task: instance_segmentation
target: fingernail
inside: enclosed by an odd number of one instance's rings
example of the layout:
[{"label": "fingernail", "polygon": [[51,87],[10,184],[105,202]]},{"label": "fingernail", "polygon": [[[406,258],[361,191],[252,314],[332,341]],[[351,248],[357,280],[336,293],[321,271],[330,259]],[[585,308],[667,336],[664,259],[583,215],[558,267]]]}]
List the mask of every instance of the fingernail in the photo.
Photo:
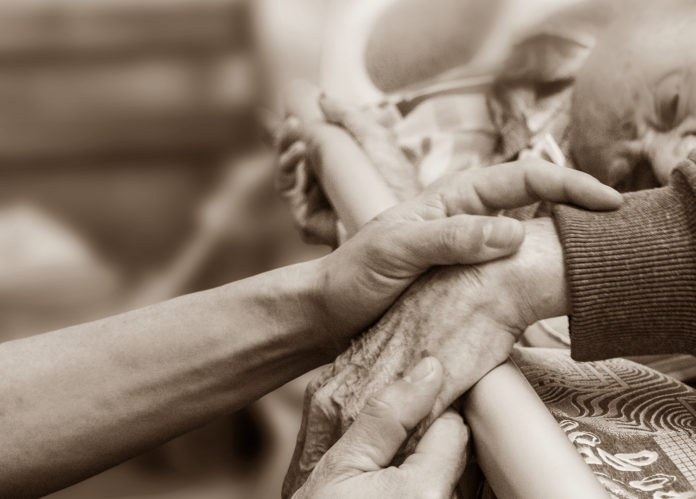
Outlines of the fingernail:
[{"label": "fingernail", "polygon": [[616,190],[608,185],[602,184],[602,188],[607,195],[608,197],[612,197],[614,202],[621,204],[623,201],[623,196]]},{"label": "fingernail", "polygon": [[404,380],[410,383],[416,383],[424,380],[430,376],[434,371],[434,359],[431,357],[426,357],[419,361],[416,365],[404,378]]},{"label": "fingernail", "polygon": [[524,234],[523,228],[520,222],[510,218],[501,217],[489,223],[484,226],[483,231],[484,242],[487,247],[497,249],[504,249],[519,245],[519,243],[522,239]]}]

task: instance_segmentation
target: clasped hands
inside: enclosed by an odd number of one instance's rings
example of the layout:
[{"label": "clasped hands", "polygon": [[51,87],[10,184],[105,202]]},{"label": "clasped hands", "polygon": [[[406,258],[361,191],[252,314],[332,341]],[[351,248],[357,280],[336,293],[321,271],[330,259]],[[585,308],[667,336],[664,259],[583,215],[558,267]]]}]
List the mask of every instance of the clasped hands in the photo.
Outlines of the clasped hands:
[{"label": "clasped hands", "polygon": [[[541,319],[569,313],[561,245],[551,219],[545,218],[524,222],[496,215],[502,211],[541,201],[569,203],[592,210],[618,209],[622,201],[620,194],[586,174],[538,160],[527,160],[450,174],[369,222],[353,237],[319,262],[317,291],[319,307],[318,332],[340,347],[392,306],[380,322],[380,328],[404,328],[403,315],[414,318],[412,335],[418,335],[419,348],[433,357],[420,361],[415,371],[429,365],[431,381],[418,384],[410,375],[370,400],[354,425],[324,457],[299,492],[299,496],[363,497],[404,495],[404,487],[438,497],[449,497],[461,471],[459,459],[468,436],[460,417],[446,408],[489,371],[506,360],[517,338],[527,326]],[[276,137],[280,152],[279,189],[290,194],[293,216],[307,239],[336,244],[336,217],[312,173],[336,144],[326,139],[325,127],[339,126],[350,132],[375,167],[383,172],[403,160],[389,132],[360,111],[325,97],[320,101],[326,120],[304,123],[290,116]],[[399,468],[389,467],[392,458],[417,422],[426,417],[434,421],[414,453]]]}]

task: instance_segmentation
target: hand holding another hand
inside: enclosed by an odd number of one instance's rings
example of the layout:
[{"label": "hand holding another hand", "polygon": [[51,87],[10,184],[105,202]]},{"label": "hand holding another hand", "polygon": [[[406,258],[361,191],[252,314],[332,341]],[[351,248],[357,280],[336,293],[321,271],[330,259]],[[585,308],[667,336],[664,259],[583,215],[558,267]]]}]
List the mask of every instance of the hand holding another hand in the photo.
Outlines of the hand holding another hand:
[{"label": "hand holding another hand", "polygon": [[524,222],[525,239],[518,251],[510,257],[475,266],[450,266],[436,268],[417,279],[376,324],[357,339],[329,366],[323,368],[308,388],[302,427],[294,457],[284,487],[286,496],[306,481],[307,474],[333,443],[335,438],[347,430],[370,398],[421,358],[431,356],[438,359],[444,371],[443,382],[430,410],[398,455],[402,458],[414,451],[419,438],[442,413],[481,378],[507,359],[516,340],[526,327],[540,319],[567,313],[568,304],[561,246],[551,220],[546,218]]},{"label": "hand holding another hand", "polygon": [[[539,160],[520,162],[464,171],[441,179],[416,197],[380,214],[343,245],[320,261],[319,299],[327,337],[345,341],[370,324],[386,310],[417,277],[433,266],[468,265],[491,261],[514,254],[523,245],[525,225],[514,219],[494,215],[502,210],[530,204],[536,201],[569,202],[600,210],[617,208],[623,200],[617,192],[584,173],[562,168]],[[441,269],[434,271],[440,275],[454,273],[477,274],[480,270]],[[455,315],[468,308],[462,299]]]},{"label": "hand holding another hand", "polygon": [[407,497],[450,498],[464,467],[464,457],[469,438],[468,430],[461,417],[453,410],[448,410],[431,425],[412,454],[399,466],[390,466],[393,458],[412,430],[429,412],[443,382],[442,366],[433,358],[424,358],[405,377],[388,386],[368,401],[352,426],[320,460],[306,482],[294,495],[294,499],[306,499],[322,497],[341,499],[399,499]]},{"label": "hand holding another hand", "polygon": [[[517,337],[528,325],[542,318],[568,313],[562,251],[551,219],[540,219],[522,223],[496,215],[502,210],[524,206],[540,200],[571,203],[594,210],[618,209],[623,197],[589,175],[534,159],[456,173],[440,180],[420,194],[375,217],[352,238],[320,262],[322,279],[319,287],[327,338],[346,340],[370,324],[374,324],[310,384],[304,426],[283,491],[290,494],[305,481],[307,473],[338,436],[347,430],[370,398],[424,356],[434,356],[443,365],[444,381],[428,415],[420,424],[405,449],[406,455],[414,450],[417,438],[460,396],[489,371],[506,360]],[[324,122],[303,124],[304,160],[309,164],[336,159]],[[372,322],[387,310],[377,323]]]}]

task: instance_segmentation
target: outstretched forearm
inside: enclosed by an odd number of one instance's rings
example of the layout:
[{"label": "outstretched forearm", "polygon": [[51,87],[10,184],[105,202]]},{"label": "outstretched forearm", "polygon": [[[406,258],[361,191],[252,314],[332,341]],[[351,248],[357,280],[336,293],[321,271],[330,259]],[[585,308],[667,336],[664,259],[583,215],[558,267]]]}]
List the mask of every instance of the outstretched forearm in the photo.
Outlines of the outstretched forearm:
[{"label": "outstretched forearm", "polygon": [[0,345],[0,433],[0,497],[36,496],[78,481],[225,413],[229,413],[331,358],[322,347],[322,337],[314,333],[308,319],[313,315],[316,261],[267,273],[212,290],[201,292],[110,318]]}]

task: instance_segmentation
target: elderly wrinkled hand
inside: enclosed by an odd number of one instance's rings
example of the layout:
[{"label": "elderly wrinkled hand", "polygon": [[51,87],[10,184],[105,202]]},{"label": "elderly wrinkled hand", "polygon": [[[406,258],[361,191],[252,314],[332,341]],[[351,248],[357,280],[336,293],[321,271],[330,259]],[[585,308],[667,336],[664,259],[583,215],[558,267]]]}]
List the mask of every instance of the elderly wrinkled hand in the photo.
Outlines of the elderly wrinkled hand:
[{"label": "elderly wrinkled hand", "polygon": [[[507,359],[514,344],[527,327],[539,320],[568,313],[567,285],[564,270],[562,248],[551,218],[541,218],[524,222],[525,238],[519,250],[511,257],[475,266],[454,266],[437,268],[414,283],[374,327],[393,344],[400,344],[400,348],[389,348],[390,353],[379,362],[380,368],[396,372],[403,366],[411,364],[425,353],[439,359],[446,373],[446,378],[430,419],[436,417],[487,373]],[[379,376],[379,372],[365,376],[367,384]]]},{"label": "elderly wrinkled hand", "polygon": [[348,338],[369,325],[387,309],[402,292],[430,267],[482,263],[508,256],[516,252],[524,240],[524,227],[520,221],[496,215],[500,210],[526,205],[538,200],[575,203],[591,209],[613,209],[620,205],[622,198],[617,192],[584,173],[558,167],[542,161],[527,161],[456,173],[442,179],[411,200],[400,204],[377,216],[343,245],[320,261],[320,300],[328,336]]},{"label": "elderly wrinkled hand", "polygon": [[283,487],[286,497],[300,486],[319,458],[354,419],[371,394],[377,392],[420,358],[427,355],[437,358],[443,367],[444,381],[430,412],[418,426],[402,451],[408,453],[414,449],[420,436],[442,413],[483,376],[507,359],[516,340],[527,326],[541,319],[567,313],[568,304],[562,250],[552,220],[546,218],[523,222],[526,235],[520,249],[510,257],[475,266],[453,266],[436,268],[419,278],[396,302],[379,321],[354,342],[329,368],[322,370],[308,388],[303,420],[312,422],[302,426],[295,455]]},{"label": "elderly wrinkled hand", "polygon": [[[540,160],[527,160],[453,173],[430,185],[425,191],[376,217],[322,262],[345,288],[343,292],[324,293],[326,308],[337,323],[366,328],[363,298],[375,304],[375,297],[388,295],[384,292],[355,293],[365,285],[365,273],[375,268],[390,268],[388,276],[382,272],[368,281],[377,288],[405,289],[384,316],[346,350],[328,371],[323,372],[310,388],[305,417],[316,423],[304,429],[297,446],[300,450],[286,481],[286,492],[294,491],[332,440],[327,435],[338,435],[349,425],[370,396],[424,355],[437,357],[445,371],[445,382],[429,415],[418,429],[418,435],[481,377],[508,357],[511,347],[524,328],[539,319],[565,313],[566,304],[562,252],[551,219],[541,219],[523,223],[495,216],[504,210],[520,207],[539,201],[570,203],[594,210],[618,209],[622,202],[620,194],[585,173],[563,168]],[[309,163],[336,160],[326,122],[301,123],[305,158]],[[440,266],[415,279],[424,269],[402,259],[404,255],[414,256],[414,240],[431,255],[449,256],[437,262]],[[361,251],[354,243],[371,240],[385,242],[380,251]],[[476,265],[458,266],[457,254],[438,249],[443,243],[464,249],[458,257]],[[504,246],[503,255],[495,256],[495,246]],[[426,229],[444,224],[449,226],[444,230]],[[422,238],[412,238],[413,231],[418,231]],[[413,440],[406,449],[413,450]]]},{"label": "elderly wrinkled hand", "polygon": [[433,423],[424,435],[413,453],[399,466],[390,466],[395,455],[413,429],[430,411],[443,382],[443,371],[438,361],[433,358],[424,358],[404,378],[395,382],[370,399],[351,427],[321,459],[306,482],[294,495],[295,499],[322,497],[341,499],[358,498],[398,499],[404,497],[438,497],[449,499],[464,468],[464,459],[469,433],[461,417],[453,410],[448,410]]}]

